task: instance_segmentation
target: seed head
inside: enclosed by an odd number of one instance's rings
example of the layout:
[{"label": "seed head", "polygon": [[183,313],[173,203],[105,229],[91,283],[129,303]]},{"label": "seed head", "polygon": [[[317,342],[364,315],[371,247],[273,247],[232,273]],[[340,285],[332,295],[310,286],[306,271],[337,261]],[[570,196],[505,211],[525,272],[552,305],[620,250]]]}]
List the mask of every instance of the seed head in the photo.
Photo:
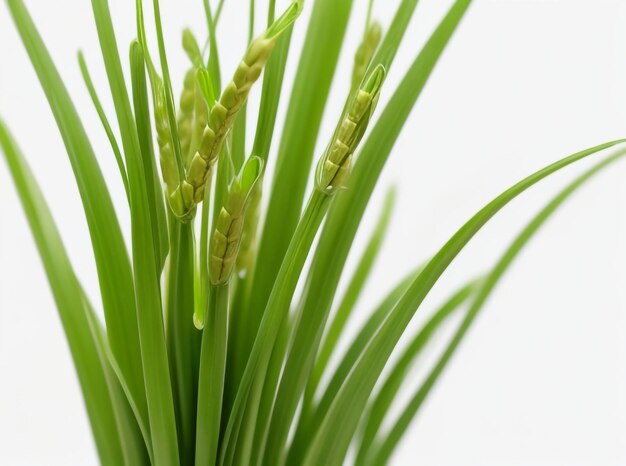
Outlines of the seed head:
[{"label": "seed head", "polygon": [[262,159],[254,156],[245,163],[240,173],[232,183],[227,197],[216,221],[215,229],[212,236],[209,263],[209,272],[211,284],[216,286],[228,283],[236,262],[241,240],[246,210],[250,195],[261,176],[263,167]]},{"label": "seed head", "polygon": [[352,156],[356,149],[366,130],[379,98],[380,90],[385,77],[385,68],[381,65],[377,65],[354,94],[334,134],[333,138],[319,164],[317,170],[317,186],[321,191],[331,194],[344,185],[345,181],[350,169]]},{"label": "seed head", "polygon": [[251,86],[257,81],[270,54],[274,48],[279,36],[294,22],[302,9],[301,1],[295,1],[263,34],[253,40],[236,70],[231,81],[225,87],[219,100],[211,109],[208,119],[207,127],[204,132],[198,149],[192,158],[187,175],[186,180],[193,188],[193,202],[198,203],[203,200],[206,181],[208,177],[208,172],[217,160],[224,140],[229,131],[232,127],[238,113],[247,99]]}]

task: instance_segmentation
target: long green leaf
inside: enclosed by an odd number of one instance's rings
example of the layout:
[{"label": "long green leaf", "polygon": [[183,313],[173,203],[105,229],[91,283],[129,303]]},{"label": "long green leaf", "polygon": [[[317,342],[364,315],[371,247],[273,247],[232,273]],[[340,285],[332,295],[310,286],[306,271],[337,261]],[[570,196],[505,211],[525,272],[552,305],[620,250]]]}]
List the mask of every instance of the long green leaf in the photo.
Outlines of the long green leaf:
[{"label": "long green leaf", "polygon": [[218,452],[218,443],[220,434],[226,355],[228,332],[229,294],[229,286],[226,284],[218,286],[212,286],[210,292],[210,304],[207,313],[207,320],[202,333],[202,341],[200,361],[201,365],[198,386],[198,401],[196,451],[195,466],[215,465]]},{"label": "long green leaf", "polygon": [[[131,64],[131,75],[134,113],[146,183],[154,243],[155,257],[157,257],[158,271],[162,271],[169,249],[166,209],[160,177],[156,167],[156,162],[153,144],[153,138],[150,121],[149,100],[144,65],[145,55],[142,49],[136,49],[137,57]],[[143,60],[140,59],[143,54]]]},{"label": "long green leaf", "polygon": [[81,197],[92,241],[110,345],[126,381],[141,412],[146,412],[146,402],[136,314],[132,271],[117,218],[103,177],[90,144],[75,108],[56,68],[24,5],[22,0],[8,0],[9,8],[50,105],[66,147]]},{"label": "long green leaf", "polygon": [[370,69],[380,63],[388,70],[393,62],[410,21],[417,6],[418,0],[403,0],[397,8],[396,13],[388,31],[385,35],[370,64]]},{"label": "long green leaf", "polygon": [[347,450],[369,396],[388,359],[411,319],[428,293],[451,262],[477,232],[500,210],[516,197],[530,187],[556,171],[588,156],[626,141],[620,140],[600,145],[574,154],[550,165],[524,179],[501,194],[483,208],[464,225],[429,262],[394,309],[370,344],[336,397],[319,430],[306,457],[304,464],[308,466],[320,464],[331,465],[340,464]]},{"label": "long green leaf", "polygon": [[181,464],[192,464],[195,453],[197,391],[198,391],[198,370],[201,333],[193,326],[194,298],[194,272],[195,262],[194,251],[193,224],[189,223],[185,224],[172,218],[171,225],[171,250],[168,274],[166,317],[167,315],[167,339],[176,415]]},{"label": "long green leaf", "polygon": [[79,51],[78,56],[79,66],[89,94],[93,103],[100,120],[111,145],[112,150],[114,154],[126,193],[128,199],[130,195],[126,170],[123,158],[116,139],[105,113],[92,81],[86,62],[82,53]]},{"label": "long green leaf", "polygon": [[[203,1],[209,34],[209,57],[207,69],[208,69],[212,83],[213,89],[216,95],[219,95],[221,91],[221,78],[219,54],[217,47],[216,32],[215,22],[212,13],[209,0],[203,0]],[[221,12],[221,3],[218,9]]]},{"label": "long green leaf", "polygon": [[[127,165],[131,190],[131,226],[133,250],[133,261],[137,303],[137,319],[139,327],[142,360],[145,377],[145,386],[153,448],[153,458],[155,465],[174,466],[179,464],[179,454],[171,380],[166,345],[157,260],[155,253],[147,190],[147,182],[145,178],[140,151],[127,153]],[[131,63],[143,63],[144,58],[139,43],[135,41],[131,44],[130,56]],[[135,142],[138,146],[137,136],[135,131]]]},{"label": "long green leaf", "polygon": [[[264,449],[266,448],[267,432],[268,425],[272,411],[279,379],[283,368],[284,358],[293,326],[291,319],[287,318],[281,326],[274,348],[273,353],[270,359],[270,363],[262,385],[261,399],[254,436],[252,450],[256,459],[257,466],[263,465]],[[274,357],[275,352],[280,357]]]},{"label": "long green leaf", "polygon": [[[148,196],[148,187],[137,132],[124,77],[107,0],[92,0],[92,6],[106,70],[116,112],[126,159],[130,191],[131,229],[133,266],[141,356],[145,381],[145,390],[153,449],[153,459],[156,464],[176,465],[178,461],[178,449],[172,393],[165,341],[159,279],[158,238],[153,237],[153,227]],[[143,65],[144,59],[140,44],[136,41],[131,45],[130,60],[133,68]]]},{"label": "long green leaf", "polygon": [[74,362],[99,456],[103,465],[117,466],[125,463],[130,456],[123,449],[123,439],[119,435],[115,417],[120,415],[119,409],[108,390],[105,373],[107,369],[99,355],[98,343],[92,332],[88,317],[84,311],[82,299],[82,290],[76,278],[58,231],[47,205],[30,169],[4,125],[0,120],[0,143],[42,260],[57,307]]},{"label": "long green leaf", "polygon": [[[266,167],[270,151],[281,94],[284,75],[290,45],[293,26],[289,27],[279,38],[278,42],[265,67],[261,95],[261,100],[258,113],[255,136],[251,154],[262,158]],[[256,334],[256,327],[250,324],[251,320],[249,314],[251,313],[250,290],[251,286],[254,282],[254,261],[251,268],[242,280],[240,284],[245,294],[242,306],[239,310],[240,319],[235,324],[232,335],[235,340],[236,353],[232,355],[233,361],[232,374],[231,376],[233,387],[237,387],[247,360],[248,354]],[[275,1],[271,0],[268,17],[268,28],[274,21],[274,13]],[[255,196],[259,198],[258,203],[263,195],[263,179],[257,185]],[[256,245],[257,237],[250,240]]]},{"label": "long green leaf", "polygon": [[88,319],[91,331],[97,344],[98,355],[102,364],[106,381],[113,406],[119,436],[121,440],[122,448],[126,465],[151,465],[152,449],[149,428],[144,424],[139,412],[117,363],[111,351],[105,330],[99,321],[86,295],[83,290],[82,297],[84,311]]},{"label": "long green leaf", "polygon": [[[295,233],[284,262],[279,273],[280,285],[274,288],[271,295],[262,321],[239,386],[224,436],[223,450],[220,460],[220,465],[229,465],[234,457],[238,435],[247,405],[249,392],[257,373],[265,373],[281,325],[284,319],[288,314],[289,308],[299,277],[320,224],[327,210],[330,197],[317,190],[308,205]],[[257,410],[255,405],[252,409]]]},{"label": "long green leaf", "polygon": [[[332,353],[360,293],[381,245],[391,214],[394,197],[393,189],[386,198],[382,213],[372,237],[358,265],[354,276],[338,309],[334,320],[329,328],[326,340],[318,359],[318,371],[309,382],[310,393],[315,391],[320,378]],[[285,452],[288,435],[291,428],[293,416],[301,395],[300,391],[294,391],[294,387],[307,386],[307,380],[294,380],[291,376],[304,377],[308,376],[308,372],[290,370],[294,360],[288,358],[284,372],[278,388],[275,405],[272,411],[267,442],[265,463],[270,464],[277,464],[286,458]],[[297,342],[297,333],[294,337],[294,346]],[[284,355],[278,355],[282,359]]]},{"label": "long green leaf", "polygon": [[368,454],[387,414],[413,363],[443,322],[463,305],[476,291],[479,281],[475,280],[464,286],[456,292],[439,308],[411,341],[393,367],[378,393],[372,401],[362,422],[363,428],[363,434],[359,440],[360,444],[355,462],[356,465],[368,464]]},{"label": "long green leaf", "polygon": [[254,339],[270,294],[283,259],[299,220],[316,141],[323,113],[336,67],[352,5],[352,0],[317,0],[314,5],[296,75],[280,144],[268,209],[261,236],[257,264],[262,264],[262,273],[256,273],[251,293],[249,314],[250,342]]},{"label": "long green leaf", "polygon": [[288,453],[288,464],[301,464],[308,443],[313,435],[318,429],[333,400],[353,367],[389,313],[408,288],[424,266],[421,266],[407,274],[383,299],[360,329],[334,371],[331,379],[317,404],[313,407],[313,399],[303,405],[302,411],[296,431]]},{"label": "long green leaf", "polygon": [[381,246],[391,217],[395,195],[395,190],[389,190],[379,220],[356,268],[355,272],[339,305],[334,318],[328,330],[316,361],[315,367],[307,384],[307,389],[305,393],[305,405],[311,401],[329,361],[335,351],[336,345],[350,316],[354,309],[357,300],[365,284]]},{"label": "long green leaf", "polygon": [[281,414],[279,428],[284,439],[288,428],[281,423],[287,422],[294,416],[298,401],[303,392],[313,366],[319,345],[334,296],[345,262],[363,213],[381,170],[412,108],[436,63],[470,3],[470,0],[457,0],[431,36],[409,69],[375,125],[358,158],[346,190],[341,193],[333,204],[318,243],[309,276],[309,282],[305,292],[304,304],[300,318],[294,331],[293,344],[288,357],[283,376],[286,386],[290,387],[288,394],[288,409]]},{"label": "long green leaf", "polygon": [[171,134],[171,139],[173,146],[179,174],[181,181],[184,179],[185,170],[184,165],[184,161],[180,145],[180,140],[178,134],[178,128],[174,101],[168,63],[163,34],[159,0],[153,0],[153,4],[154,16],[159,54],[163,79],[163,84],[165,95],[166,110]]},{"label": "long green leaf", "polygon": [[464,319],[461,323],[444,352],[417,392],[410,400],[400,417],[382,443],[376,450],[373,464],[386,464],[391,455],[432,388],[452,357],[493,290],[516,257],[537,231],[566,200],[577,190],[599,172],[625,155],[626,151],[621,150],[597,164],[585,172],[563,190],[535,216],[532,220],[516,238],[497,263],[486,278],[483,285],[478,290]]}]

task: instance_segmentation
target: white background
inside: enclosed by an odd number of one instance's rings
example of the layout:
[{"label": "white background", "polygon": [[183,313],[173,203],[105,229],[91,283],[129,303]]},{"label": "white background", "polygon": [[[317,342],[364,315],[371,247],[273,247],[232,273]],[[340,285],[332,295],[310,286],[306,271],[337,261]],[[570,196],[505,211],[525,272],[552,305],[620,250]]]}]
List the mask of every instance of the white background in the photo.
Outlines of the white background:
[{"label": "white background", "polygon": [[[622,162],[598,176],[564,206],[530,244],[497,289],[393,459],[393,465],[626,465],[626,203],[626,167]],[[569,153],[626,135],[626,3],[622,1],[476,0],[436,69],[396,145],[383,174],[355,246],[359,251],[378,212],[386,187],[397,184],[399,195],[393,222],[375,272],[361,300],[358,321],[396,280],[435,250],[482,205],[520,178]],[[37,253],[5,166],[0,162],[0,465],[96,465],[96,458],[70,356]],[[0,115],[7,121],[33,168],[56,218],[76,270],[93,299],[97,296],[97,280],[82,208],[59,134],[4,3],[0,4]],[[80,78],[75,51],[83,48],[108,113],[112,111],[89,3],[84,0],[26,1],[84,120],[128,234],[127,212],[115,163]],[[441,279],[423,308],[429,310],[465,279],[489,267],[524,224],[560,187],[591,163],[585,161],[543,182],[506,208],[470,244]],[[383,92],[381,106],[450,2],[421,0]],[[200,0],[161,1],[175,82],[179,85],[186,62],[178,46],[181,28],[189,24],[201,37],[205,36]],[[353,53],[361,33],[366,1],[357,0],[322,130],[320,148],[331,131],[348,84]],[[227,0],[220,28],[223,72],[228,76],[243,52],[246,27],[243,22],[246,0]],[[123,58],[134,31],[133,1],[110,0]],[[376,1],[374,16],[389,25],[396,1]],[[307,18],[301,18],[291,52],[301,45]],[[265,16],[264,2],[259,0],[258,32]],[[293,76],[298,54],[292,53],[287,75]],[[281,131],[284,106],[276,130]],[[417,384],[407,382],[407,394]]]}]

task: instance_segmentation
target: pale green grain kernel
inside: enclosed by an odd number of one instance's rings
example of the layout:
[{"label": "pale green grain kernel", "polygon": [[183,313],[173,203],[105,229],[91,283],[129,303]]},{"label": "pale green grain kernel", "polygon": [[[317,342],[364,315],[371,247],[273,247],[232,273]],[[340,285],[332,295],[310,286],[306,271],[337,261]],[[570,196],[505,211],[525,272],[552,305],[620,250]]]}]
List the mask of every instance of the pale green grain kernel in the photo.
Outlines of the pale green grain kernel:
[{"label": "pale green grain kernel", "polygon": [[215,134],[222,134],[226,131],[222,126],[228,114],[228,110],[220,101],[215,104],[211,111],[209,115],[209,126],[214,130]]},{"label": "pale green grain kernel", "polygon": [[204,179],[204,175],[207,170],[207,164],[206,162],[197,151],[190,164],[188,172],[188,179],[190,180],[190,184],[196,186],[201,183]]},{"label": "pale green grain kernel", "polygon": [[231,108],[235,106],[238,102],[239,96],[239,92],[237,86],[231,81],[226,87],[223,92],[220,102],[225,108]]},{"label": "pale green grain kernel", "polygon": [[338,125],[332,140],[318,164],[316,175],[316,186],[323,192],[332,194],[339,188],[343,186],[348,175],[351,158],[365,132],[370,119],[376,105],[385,74],[385,68],[379,64],[371,73],[354,95],[348,105],[347,110]]},{"label": "pale green grain kernel", "polygon": [[238,88],[244,86],[248,81],[247,77],[249,72],[249,66],[245,62],[241,62],[235,72],[232,81],[236,86]]},{"label": "pale green grain kernel", "polygon": [[225,283],[229,280],[236,262],[241,241],[247,204],[251,194],[261,175],[263,166],[261,159],[252,156],[244,165],[241,171],[230,187],[229,192],[223,207],[221,209],[217,219],[211,242],[211,256],[209,262],[210,280],[213,285],[217,285]]},{"label": "pale green grain kernel", "polygon": [[208,161],[208,157],[215,139],[215,134],[213,130],[207,125],[204,129],[199,148],[198,149],[199,155],[203,157],[204,159]]}]

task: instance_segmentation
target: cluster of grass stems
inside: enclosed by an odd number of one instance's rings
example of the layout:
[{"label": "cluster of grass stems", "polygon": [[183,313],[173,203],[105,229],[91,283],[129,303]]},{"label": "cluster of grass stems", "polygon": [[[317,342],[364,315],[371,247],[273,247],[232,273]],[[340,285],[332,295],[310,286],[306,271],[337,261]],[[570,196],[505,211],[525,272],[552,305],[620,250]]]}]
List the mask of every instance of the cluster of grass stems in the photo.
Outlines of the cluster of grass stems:
[{"label": "cluster of grass stems", "polygon": [[[343,465],[347,459],[357,465],[385,465],[507,267],[542,224],[583,183],[624,154],[623,149],[603,159],[571,183],[534,217],[490,270],[471,279],[435,311],[390,366],[389,361],[401,336],[435,283],[465,245],[501,208],[540,180],[581,159],[625,142],[613,141],[570,155],[528,176],[487,203],[436,252],[397,284],[369,314],[334,368],[329,365],[379,251],[393,208],[393,190],[387,197],[378,222],[342,297],[334,299],[350,248],[379,175],[422,89],[472,0],[454,0],[394,90],[384,84],[418,1],[401,0],[386,32],[368,13],[360,46],[354,53],[353,78],[333,134],[320,134],[321,122],[353,5],[353,0],[311,0],[312,10],[280,138],[273,135],[293,27],[304,5],[298,0],[278,14],[275,0],[268,0],[268,29],[253,38],[254,0],[250,4],[249,47],[236,71],[225,70],[229,80],[223,85],[216,36],[222,1],[215,10],[204,0],[207,23],[205,52],[189,29],[183,32],[183,47],[190,60],[179,100],[174,98],[163,37],[158,0],[152,0],[159,61],[151,59],[141,0],[136,1],[137,34],[126,59],[120,55],[107,0],[92,0],[93,13],[115,111],[116,130],[109,122],[91,80],[85,58],[79,53],[79,65],[118,164],[130,210],[132,238],[130,250],[124,242],[106,183],[70,96],[22,0],[7,0],[7,5],[48,100],[64,142],[82,200],[98,273],[104,322],[99,319],[74,272],[57,229],[33,175],[4,123],[0,122],[0,143],[39,250],[73,357],[101,464],[115,466]],[[412,364],[437,330],[454,314],[459,322],[450,341],[395,420],[389,410]],[[246,150],[246,98],[262,74],[253,148]],[[272,181],[265,171],[273,140],[279,145]],[[312,171],[317,139],[329,141]],[[122,61],[129,60],[130,83],[124,78]],[[262,216],[259,209],[265,196],[268,207]],[[314,183],[309,194],[306,186],[313,171]]]}]

